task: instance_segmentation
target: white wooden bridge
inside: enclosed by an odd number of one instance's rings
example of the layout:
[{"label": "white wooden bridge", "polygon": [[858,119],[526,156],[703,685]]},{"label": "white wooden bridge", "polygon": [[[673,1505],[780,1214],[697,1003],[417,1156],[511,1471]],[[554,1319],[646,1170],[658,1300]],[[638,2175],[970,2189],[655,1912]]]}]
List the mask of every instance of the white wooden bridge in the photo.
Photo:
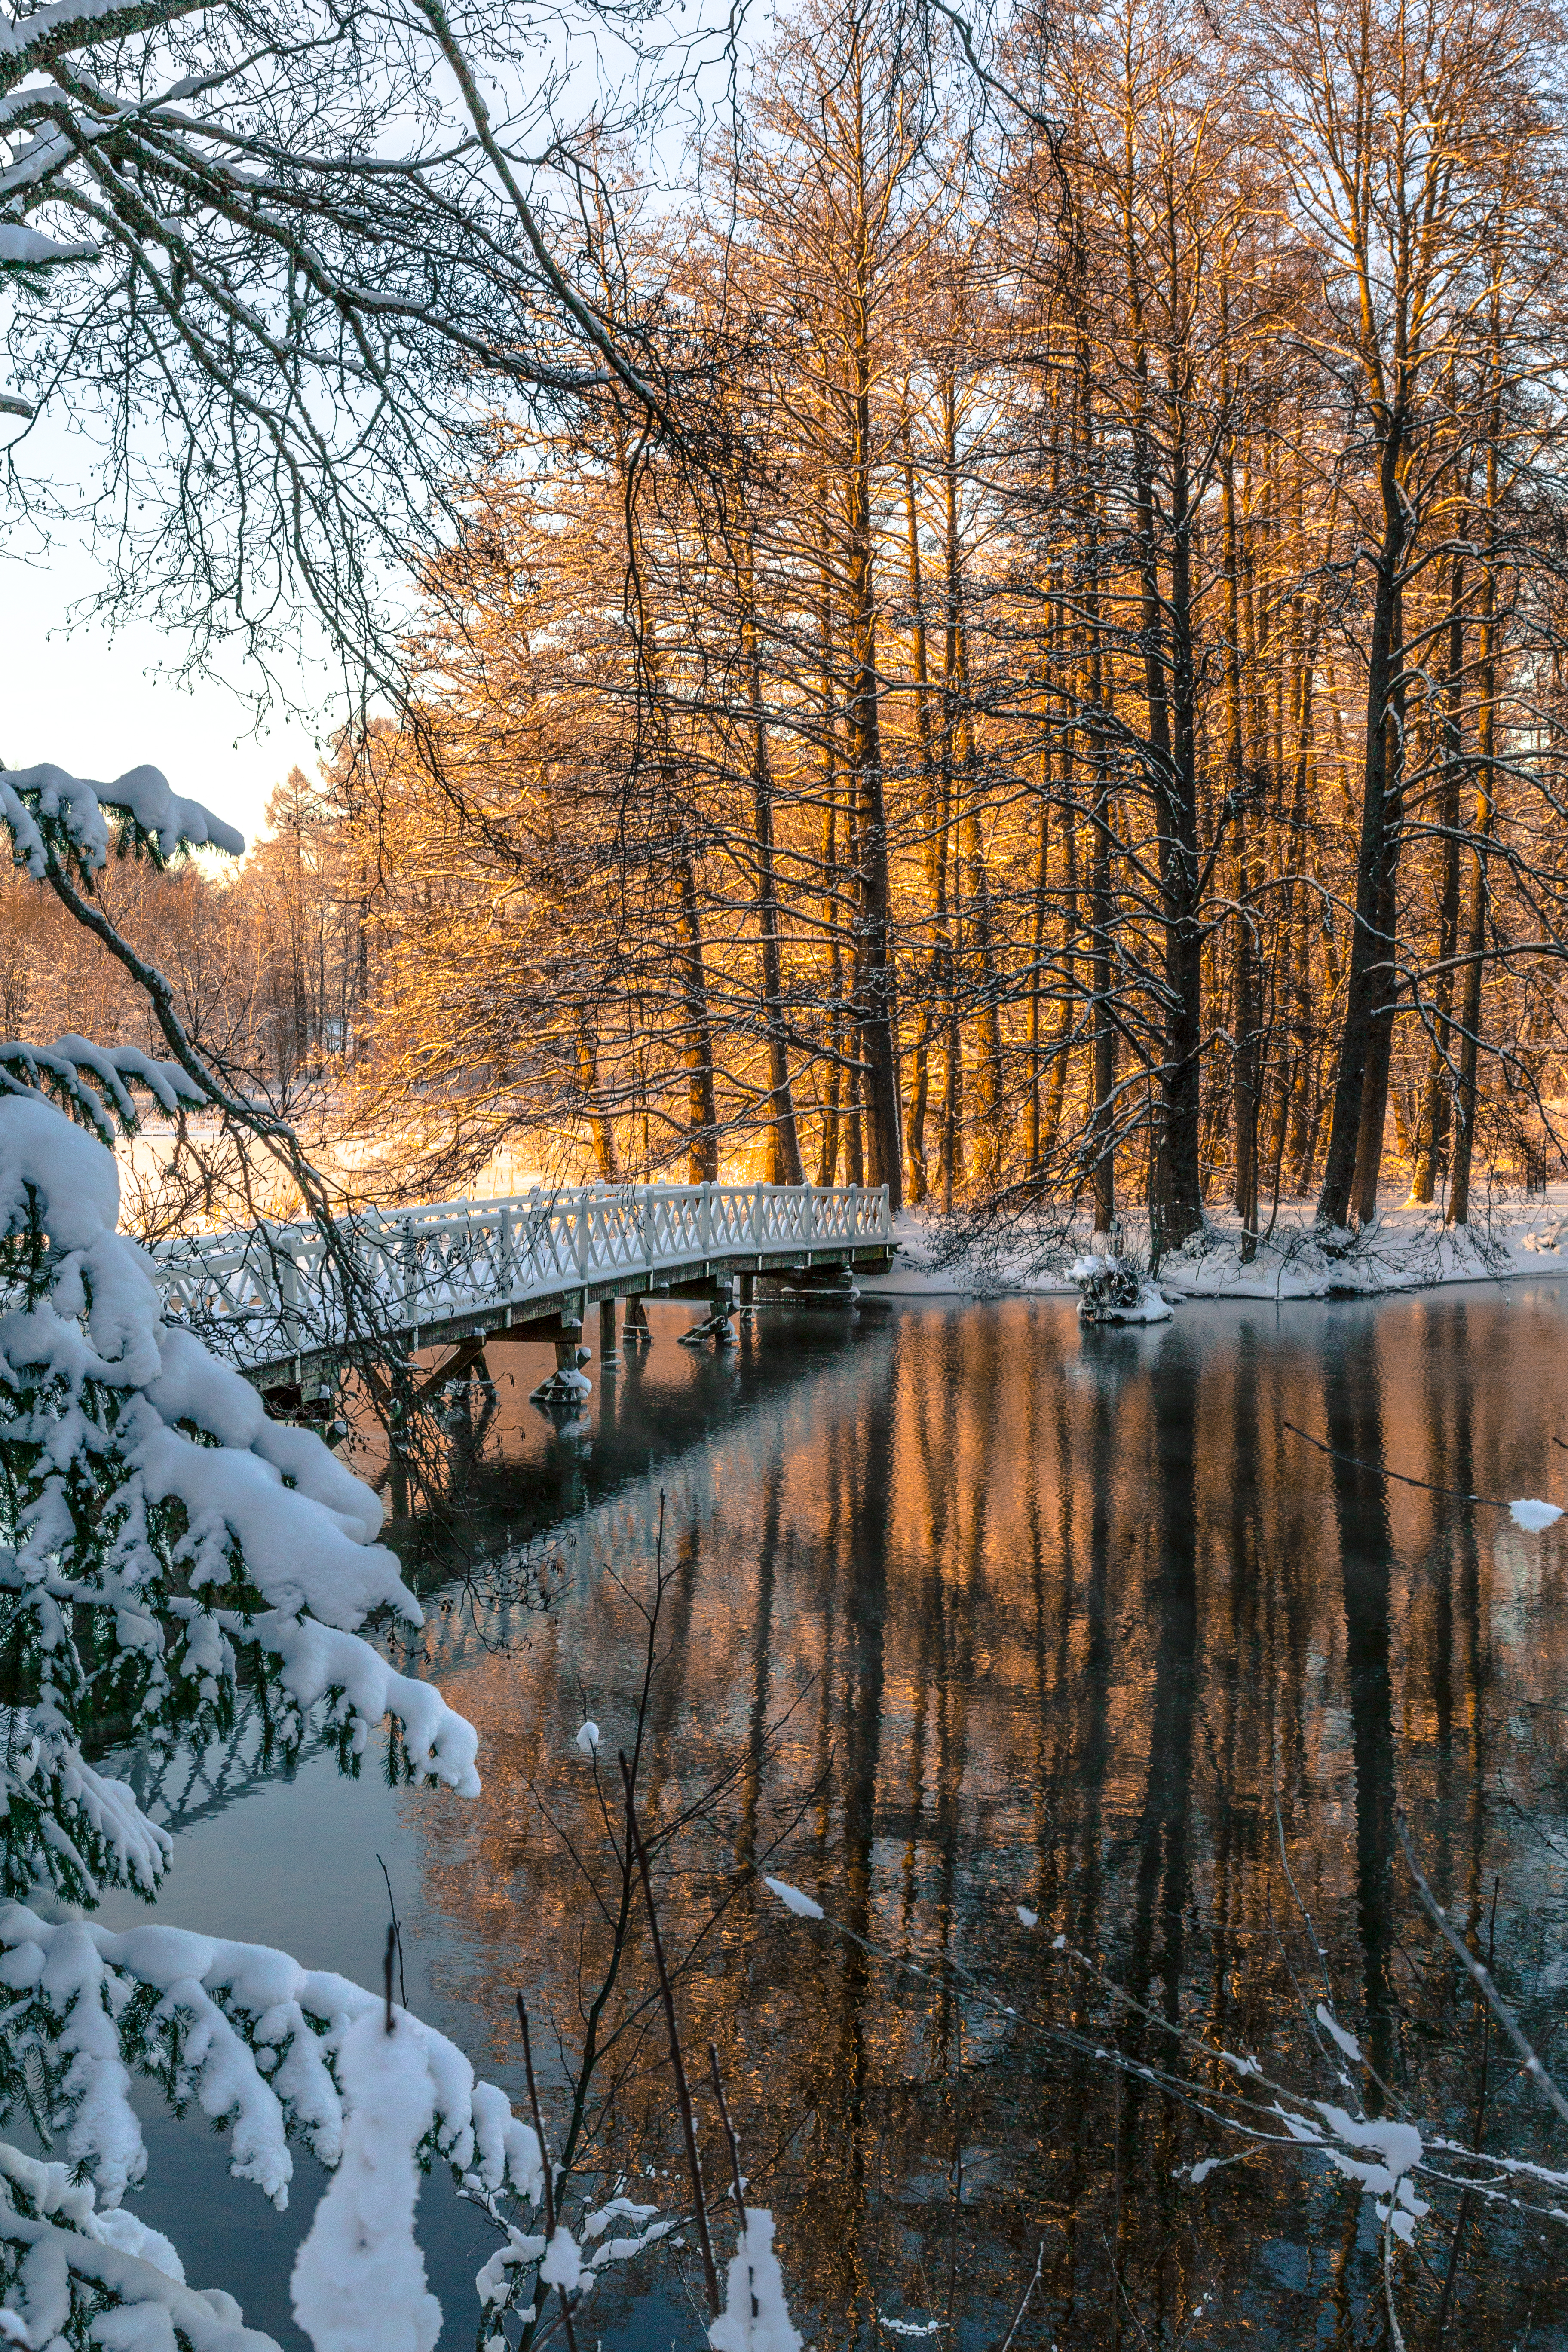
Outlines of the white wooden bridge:
[{"label": "white wooden bridge", "polygon": [[573,1367],[590,1305],[600,1305],[600,1360],[615,1359],[615,1301],[657,1295],[710,1300],[720,1322],[760,1275],[819,1287],[848,1282],[850,1268],[884,1266],[894,1248],[887,1188],[708,1184],[591,1187],[346,1215],[325,1235],[313,1223],[260,1223],[249,1231],[163,1242],[153,1250],[169,1314],[188,1323],[264,1388],[301,1387],[327,1375],[354,1349],[414,1350],[453,1342],[481,1346],[508,1337],[556,1342],[558,1368]]}]

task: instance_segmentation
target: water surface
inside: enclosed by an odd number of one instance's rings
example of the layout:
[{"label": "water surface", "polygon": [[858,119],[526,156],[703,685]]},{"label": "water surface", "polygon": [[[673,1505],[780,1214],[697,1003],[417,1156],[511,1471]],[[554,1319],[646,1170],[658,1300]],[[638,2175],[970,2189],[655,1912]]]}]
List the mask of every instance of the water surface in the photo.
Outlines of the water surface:
[{"label": "water surface", "polygon": [[[573,1856],[596,1853],[593,1777],[574,1739],[586,1712],[613,1748],[632,1736],[662,1490],[666,1570],[643,1788],[649,1826],[671,1831],[668,1916],[693,2064],[719,2044],[756,2198],[773,2206],[798,2320],[817,2347],[912,2343],[889,2319],[946,2345],[1000,2345],[1038,2262],[1017,2346],[1381,2344],[1381,2244],[1368,2199],[1316,2158],[1255,2158],[1192,2185],[1176,2168],[1237,2150],[1200,2112],[1213,2075],[1165,2028],[1261,2057],[1277,2078],[1341,2098],[1309,2021],[1326,1988],[1395,2102],[1430,2126],[1568,2166],[1568,2147],[1489,2045],[1468,1990],[1420,1918],[1394,1837],[1402,1808],[1436,1891],[1495,1967],[1544,2056],[1568,2074],[1568,1673],[1564,1539],[1521,1534],[1500,1511],[1384,1479],[1375,1465],[1461,1493],[1564,1498],[1568,1299],[1551,1283],[1275,1308],[1186,1306],[1163,1328],[1086,1333],[1056,1300],[764,1312],[730,1360],[675,1346],[687,1310],[654,1308],[655,1342],[561,1430],[525,1402],[543,1357],[496,1354],[500,1399],[476,1449],[453,1415],[452,1466],[478,1549],[527,1537],[553,1596],[542,1612],[481,1572],[434,1608],[424,1657],[481,1733],[482,1798],[342,1782],[321,1757],[280,1786],[207,1759],[207,1783],[164,1796],[184,1826],[161,1912],[375,1980],[385,1916],[383,1855],[403,1915],[411,2000],[517,2095],[516,1989],[575,2047],[597,1929]],[[142,2211],[176,2235],[197,2283],[222,2282],[289,2346],[286,2271],[310,2200],[278,2222],[192,2126],[160,2126]],[[1448,2342],[1568,2347],[1568,2239],[1469,2213],[1455,2261]],[[608,2144],[666,2199],[679,2196],[666,2080],[650,2032],[604,2122]],[[603,2300],[592,2327],[623,2351],[703,2341],[693,2270],[669,2266]],[[472,2342],[471,2273],[490,2247],[482,2225],[437,2184],[426,2200],[431,2269],[453,2347]],[[1435,2344],[1456,2210],[1437,2204],[1398,2275],[1406,2341]],[[765,1870],[807,1888],[860,1942],[793,1922],[759,1884]],[[1110,2043],[1191,2080],[1178,2099],[1094,2055]],[[1137,2005],[1121,2006],[1051,1944],[1060,1934]]]}]

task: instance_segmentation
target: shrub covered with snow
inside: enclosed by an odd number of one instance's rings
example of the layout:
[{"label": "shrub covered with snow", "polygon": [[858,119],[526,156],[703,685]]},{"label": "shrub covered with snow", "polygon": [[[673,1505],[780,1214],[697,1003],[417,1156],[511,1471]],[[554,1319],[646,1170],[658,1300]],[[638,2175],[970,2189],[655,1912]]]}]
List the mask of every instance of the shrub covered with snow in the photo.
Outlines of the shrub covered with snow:
[{"label": "shrub covered with snow", "polygon": [[1172,1307],[1139,1261],[1131,1256],[1093,1253],[1079,1257],[1068,1268],[1068,1277],[1078,1287],[1079,1294],[1079,1316],[1081,1321],[1095,1323],[1147,1323],[1170,1319]]}]

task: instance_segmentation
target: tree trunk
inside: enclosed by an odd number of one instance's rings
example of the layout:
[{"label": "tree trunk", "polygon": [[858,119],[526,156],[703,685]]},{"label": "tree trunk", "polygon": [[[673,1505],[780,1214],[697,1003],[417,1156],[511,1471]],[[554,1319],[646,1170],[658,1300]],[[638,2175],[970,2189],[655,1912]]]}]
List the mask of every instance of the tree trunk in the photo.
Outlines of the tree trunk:
[{"label": "tree trunk", "polygon": [[1184,454],[1178,438],[1173,451],[1169,703],[1163,674],[1156,698],[1153,677],[1163,659],[1163,642],[1152,531],[1152,490],[1142,491],[1145,660],[1150,693],[1163,919],[1164,1031],[1151,1204],[1155,1254],[1179,1247],[1203,1226],[1204,1213],[1201,1161],[1202,938],[1198,902],[1199,869],[1194,667],[1192,639],[1191,538]]},{"label": "tree trunk", "polygon": [[1039,1154],[1041,1171],[1054,1152],[1060,1130],[1072,1031],[1078,1003],[1077,942],[1079,917],[1077,826],[1072,756],[1069,749],[1064,760],[1064,798],[1060,824],[1064,861],[1064,952],[1060,1006],[1054,1036],[1049,1087],[1046,1101]]},{"label": "tree trunk", "polygon": [[605,1182],[619,1181],[619,1164],[613,1120],[604,1113],[597,1096],[598,1080],[595,1041],[585,1017],[579,1024],[577,1060],[579,1088],[589,1113],[590,1129],[598,1174]]},{"label": "tree trunk", "polygon": [[1228,790],[1234,804],[1234,868],[1237,900],[1233,1056],[1234,1203],[1243,1222],[1243,1261],[1249,1261],[1256,1250],[1258,1202],[1258,1105],[1257,1017],[1258,975],[1252,910],[1249,905],[1246,803],[1247,770],[1242,704],[1239,563],[1233,446],[1227,444],[1222,461],[1223,562],[1226,630],[1225,671]]},{"label": "tree trunk", "polygon": [[680,949],[679,963],[685,1034],[683,1059],[688,1075],[688,1133],[689,1182],[717,1181],[719,1162],[711,1025],[709,1006],[699,897],[694,861],[688,851],[679,856],[677,935]]},{"label": "tree trunk", "polygon": [[970,960],[976,999],[973,1173],[982,1193],[994,1193],[1000,1181],[1003,1138],[1003,1055],[992,893],[979,816],[976,750],[970,700],[958,520],[955,382],[949,373],[941,385],[943,442],[946,601],[943,676],[944,725],[952,754],[969,910]]},{"label": "tree trunk", "polygon": [[947,943],[948,813],[932,744],[930,673],[914,475],[907,413],[902,430],[910,607],[911,615],[911,663],[917,737],[923,796],[923,858],[931,915],[931,941],[924,1003],[921,1009],[906,1142],[911,1202],[923,1202],[929,1191],[924,1133],[930,1094],[930,1049],[952,960]]},{"label": "tree trunk", "polygon": [[1400,665],[1400,582],[1408,530],[1396,476],[1401,436],[1392,427],[1384,436],[1382,465],[1384,529],[1377,556],[1368,672],[1362,823],[1358,854],[1356,902],[1334,1087],[1329,1148],[1318,1212],[1321,1222],[1338,1228],[1348,1225],[1353,1210],[1363,1223],[1373,1213],[1386,1095],[1393,1013],[1392,928],[1400,839],[1399,747],[1393,740]]},{"label": "tree trunk", "polygon": [[1044,1070],[1041,981],[1045,956],[1049,872],[1051,757],[1048,740],[1040,759],[1040,777],[1029,950],[1028,999],[1028,1107],[1026,1169],[1030,1187],[1037,1187],[1040,1180],[1043,1135],[1042,1084]]},{"label": "tree trunk", "polygon": [[826,1098],[823,1108],[816,1183],[829,1187],[836,1180],[839,1145],[839,1108],[843,1084],[845,1041],[843,1031],[844,993],[840,909],[841,881],[837,841],[837,782],[834,636],[826,554],[826,528],[819,531],[819,645],[822,710],[822,789],[824,811],[822,856],[823,910],[828,946],[826,1037],[827,1051]]},{"label": "tree trunk", "polygon": [[847,484],[847,591],[850,633],[850,686],[847,714],[848,763],[857,824],[855,1007],[859,1060],[862,1065],[869,1182],[888,1186],[890,1204],[897,1211],[903,1199],[896,997],[877,659],[870,391],[873,367],[868,342],[863,336],[856,351],[854,449]]},{"label": "tree trunk", "polygon": [[1458,1227],[1468,1224],[1478,1097],[1477,1081],[1487,924],[1489,902],[1488,853],[1495,814],[1495,713],[1497,674],[1496,583],[1490,551],[1491,514],[1496,499],[1497,442],[1494,409],[1494,433],[1488,453],[1488,552],[1480,587],[1478,735],[1478,775],[1472,846],[1474,863],[1465,934],[1458,1024],[1459,1076],[1454,1106],[1453,1159],[1447,1222]]},{"label": "tree trunk", "polygon": [[1411,1192],[1413,1202],[1431,1203],[1448,1143],[1453,1042],[1451,1020],[1461,889],[1459,830],[1462,753],[1461,726],[1465,641],[1464,609],[1465,557],[1458,553],[1451,563],[1443,722],[1443,783],[1438,814],[1443,835],[1438,919],[1436,1004]]},{"label": "tree trunk", "polygon": [[788,1066],[775,867],[772,785],[762,684],[761,647],[755,617],[751,552],[747,551],[743,592],[742,634],[748,664],[753,757],[752,782],[764,1020],[766,1027],[770,1086],[766,1181],[779,1185],[805,1182]]},{"label": "tree trunk", "polygon": [[[1357,1132],[1353,1204],[1357,1223],[1364,1227],[1374,1219],[1388,1104],[1394,1024],[1397,1003],[1394,953],[1397,921],[1396,880],[1403,814],[1402,772],[1405,738],[1405,698],[1403,685],[1397,679],[1390,686],[1390,711],[1384,756],[1386,783],[1385,814],[1375,901],[1377,929],[1383,952],[1374,967],[1375,993],[1368,1039],[1362,1112]],[[1395,639],[1403,635],[1396,603]]]}]

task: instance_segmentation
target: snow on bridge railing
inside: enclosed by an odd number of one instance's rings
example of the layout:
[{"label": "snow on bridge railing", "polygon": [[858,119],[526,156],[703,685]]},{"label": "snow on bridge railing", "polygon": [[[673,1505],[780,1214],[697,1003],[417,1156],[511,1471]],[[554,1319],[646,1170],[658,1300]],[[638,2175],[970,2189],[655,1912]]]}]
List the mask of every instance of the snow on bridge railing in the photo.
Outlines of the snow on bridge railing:
[{"label": "snow on bridge railing", "polygon": [[886,1188],[783,1186],[754,1183],[541,1189],[492,1201],[459,1201],[395,1211],[366,1210],[336,1221],[332,1242],[352,1262],[354,1284],[347,1286],[321,1231],[313,1223],[259,1223],[247,1232],[177,1239],[155,1244],[153,1252],[169,1317],[190,1323],[242,1363],[264,1364],[390,1328],[406,1331],[461,1315],[548,1297],[566,1287],[658,1272],[700,1259],[718,1263],[768,1254],[891,1243],[891,1220]]}]

